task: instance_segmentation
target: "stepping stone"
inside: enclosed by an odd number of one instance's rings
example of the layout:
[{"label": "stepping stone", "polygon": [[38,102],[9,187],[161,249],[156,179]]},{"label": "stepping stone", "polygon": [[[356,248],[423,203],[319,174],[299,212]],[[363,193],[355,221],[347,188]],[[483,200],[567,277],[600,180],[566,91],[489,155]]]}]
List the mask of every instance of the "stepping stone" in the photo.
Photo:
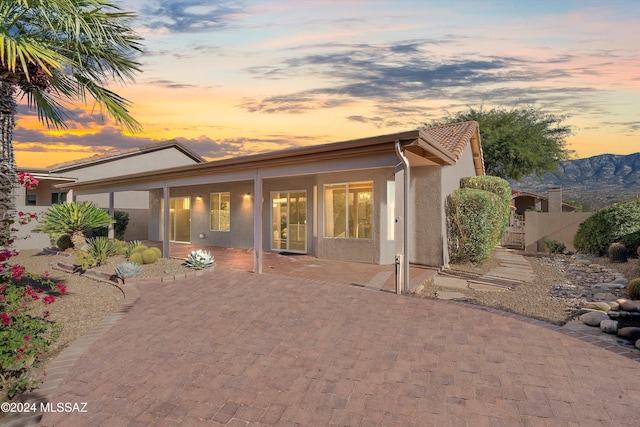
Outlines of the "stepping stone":
[{"label": "stepping stone", "polygon": [[467,298],[464,294],[457,292],[443,291],[439,291],[435,294],[438,299],[447,300],[466,300]]},{"label": "stepping stone", "polygon": [[468,284],[466,280],[450,277],[440,275],[436,275],[433,282],[435,286],[458,289],[468,289]]}]

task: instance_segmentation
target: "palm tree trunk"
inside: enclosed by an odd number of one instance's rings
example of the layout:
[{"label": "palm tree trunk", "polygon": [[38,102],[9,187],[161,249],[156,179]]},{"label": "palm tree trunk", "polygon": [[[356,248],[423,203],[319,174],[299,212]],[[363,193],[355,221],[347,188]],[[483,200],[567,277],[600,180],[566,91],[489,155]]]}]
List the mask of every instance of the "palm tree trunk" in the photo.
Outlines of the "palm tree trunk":
[{"label": "palm tree trunk", "polygon": [[14,98],[15,92],[15,84],[10,79],[9,75],[4,73],[0,75],[0,246],[6,246],[10,245],[11,224],[15,215],[15,206],[13,198],[13,190],[17,180],[16,173],[16,168],[12,143],[12,137],[15,124],[16,103]]}]

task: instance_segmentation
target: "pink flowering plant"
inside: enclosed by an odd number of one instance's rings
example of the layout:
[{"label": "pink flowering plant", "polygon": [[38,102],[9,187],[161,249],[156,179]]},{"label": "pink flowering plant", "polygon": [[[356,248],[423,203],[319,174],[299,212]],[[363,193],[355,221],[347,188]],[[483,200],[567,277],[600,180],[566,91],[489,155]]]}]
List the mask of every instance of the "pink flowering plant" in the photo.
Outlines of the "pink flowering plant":
[{"label": "pink flowering plant", "polygon": [[[17,394],[30,389],[40,382],[32,377],[31,370],[57,337],[58,332],[54,323],[48,319],[49,315],[48,306],[56,301],[56,297],[66,293],[66,286],[53,281],[47,274],[40,276],[27,272],[22,266],[9,262],[18,252],[12,249],[14,228],[6,227],[0,235],[0,401],[11,399]],[[37,180],[22,175],[18,180],[25,186],[37,185]],[[18,213],[18,223],[22,224],[34,219],[30,214]],[[15,223],[11,218],[5,218],[4,223],[10,226]]]}]

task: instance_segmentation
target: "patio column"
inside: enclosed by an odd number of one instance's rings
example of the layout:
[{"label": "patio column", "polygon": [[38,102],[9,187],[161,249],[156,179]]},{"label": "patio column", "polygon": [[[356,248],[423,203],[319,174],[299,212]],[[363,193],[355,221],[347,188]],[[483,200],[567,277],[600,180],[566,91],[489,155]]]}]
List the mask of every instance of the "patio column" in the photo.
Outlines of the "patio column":
[{"label": "patio column", "polygon": [[70,203],[74,201],[74,193],[72,189],[69,189],[66,196],[66,202]]},{"label": "patio column", "polygon": [[[115,209],[114,208],[114,192],[109,192],[109,206],[108,210],[110,218],[114,218]],[[113,239],[115,234],[114,229],[114,224],[110,224],[108,228],[108,237],[109,239]]]},{"label": "patio column", "polygon": [[262,252],[263,240],[262,225],[263,227],[262,216],[262,208],[263,200],[262,196],[263,184],[262,178],[260,175],[259,170],[256,170],[256,175],[254,179],[254,273],[262,274],[262,267],[263,254]]},{"label": "patio column", "polygon": [[163,220],[163,239],[162,243],[163,245],[162,252],[164,258],[170,258],[170,243],[169,228],[170,220],[169,222],[170,212],[170,191],[168,185],[165,183],[163,186],[163,213],[164,211]]},{"label": "patio column", "polygon": [[396,190],[395,215],[395,243],[396,265],[396,293],[401,294],[407,292],[409,288],[410,278],[410,272],[409,265],[410,261],[409,244],[409,208],[410,180],[410,169],[409,162],[398,140],[395,145],[397,155],[401,162],[396,168],[395,173]]}]

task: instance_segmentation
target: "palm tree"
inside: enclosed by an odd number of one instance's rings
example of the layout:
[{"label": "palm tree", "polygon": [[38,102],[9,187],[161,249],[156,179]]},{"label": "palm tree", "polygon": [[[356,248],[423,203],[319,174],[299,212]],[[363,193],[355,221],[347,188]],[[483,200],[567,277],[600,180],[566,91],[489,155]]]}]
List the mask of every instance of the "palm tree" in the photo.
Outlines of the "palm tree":
[{"label": "palm tree", "polygon": [[[12,137],[16,113],[16,99],[19,94],[26,97],[29,108],[37,111],[39,120],[49,127],[60,128],[65,127],[64,101],[86,101],[89,96],[119,124],[134,132],[140,130],[140,125],[129,113],[129,101],[105,87],[111,82],[125,83],[133,80],[134,73],[140,71],[140,64],[131,58],[141,51],[140,38],[133,33],[130,24],[135,15],[121,10],[107,0],[1,0],[0,5],[0,162],[0,190],[3,196],[11,193],[15,172]],[[0,203],[0,220],[6,226],[11,209]]]},{"label": "palm tree", "polygon": [[56,242],[59,237],[64,234],[70,234],[74,249],[81,250],[86,242],[85,233],[91,230],[111,225],[114,221],[105,210],[88,201],[80,203],[66,202],[59,204],[55,204],[50,207],[44,217],[44,223],[34,231],[48,233],[52,237],[52,241]]}]

